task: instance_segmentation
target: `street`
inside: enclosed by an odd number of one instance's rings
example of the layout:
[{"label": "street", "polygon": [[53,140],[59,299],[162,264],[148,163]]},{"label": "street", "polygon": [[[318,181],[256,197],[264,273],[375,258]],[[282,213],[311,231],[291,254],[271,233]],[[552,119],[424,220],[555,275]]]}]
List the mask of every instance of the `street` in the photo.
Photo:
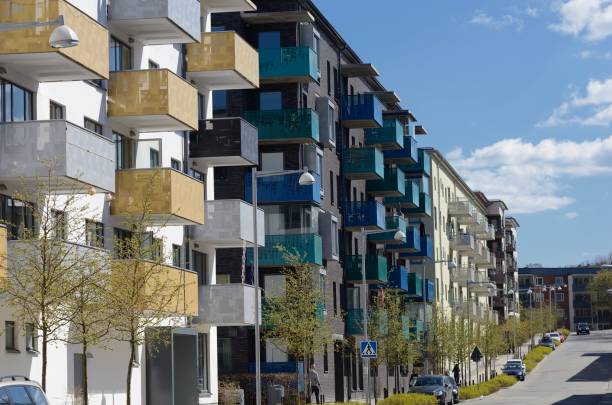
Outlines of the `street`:
[{"label": "street", "polygon": [[508,389],[504,389],[481,400],[477,399],[468,401],[464,403],[492,404],[549,405],[612,405],[612,331],[595,331],[586,336],[579,336],[573,335],[554,352],[542,361],[533,372],[529,374],[524,382],[520,382]]}]

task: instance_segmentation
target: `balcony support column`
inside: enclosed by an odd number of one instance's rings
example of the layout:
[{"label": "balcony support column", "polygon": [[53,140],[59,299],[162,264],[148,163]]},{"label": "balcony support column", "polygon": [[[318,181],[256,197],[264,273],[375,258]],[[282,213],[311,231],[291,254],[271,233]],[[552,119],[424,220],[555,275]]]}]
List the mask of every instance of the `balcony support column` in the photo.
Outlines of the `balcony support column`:
[{"label": "balcony support column", "polygon": [[[253,222],[254,226],[253,231],[253,282],[256,292],[259,287],[258,246],[257,202],[257,167],[253,166],[251,173],[251,182],[253,213]],[[261,405],[262,398],[261,387],[261,363],[260,342],[259,303],[258,294],[254,293],[255,323],[255,335],[254,339],[255,353],[255,363],[256,379],[255,383],[256,387],[256,405]]]}]

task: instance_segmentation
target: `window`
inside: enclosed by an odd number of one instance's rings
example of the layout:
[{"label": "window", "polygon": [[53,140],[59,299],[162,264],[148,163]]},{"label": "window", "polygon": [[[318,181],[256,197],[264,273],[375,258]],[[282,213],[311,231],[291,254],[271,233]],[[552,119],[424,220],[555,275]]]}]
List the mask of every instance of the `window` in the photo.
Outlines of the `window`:
[{"label": "window", "polygon": [[327,61],[326,77],[327,83],[327,92],[330,97],[332,94],[332,87],[331,66],[329,61]]},{"label": "window", "polygon": [[437,207],[434,207],[433,209],[434,229],[437,230]]},{"label": "window", "polygon": [[332,283],[333,307],[333,312],[334,316],[337,316],[337,284],[338,283],[334,282]]},{"label": "window", "polygon": [[86,220],[86,244],[91,247],[104,248],[104,224],[102,223],[91,220]]},{"label": "window", "polygon": [[5,388],[8,392],[9,396],[12,400],[13,405],[31,405],[32,403],[26,391],[24,386],[10,386]]},{"label": "window", "polygon": [[558,302],[564,302],[565,300],[565,294],[563,293],[557,293],[559,292],[555,293],[555,301]]},{"label": "window", "polygon": [[260,102],[260,110],[264,111],[265,110],[282,110],[282,92],[261,92],[259,100]]},{"label": "window", "polygon": [[555,277],[555,285],[560,286],[561,286],[564,284],[564,280],[563,277]]},{"label": "window", "polygon": [[333,172],[331,170],[329,173],[329,187],[330,201],[331,205],[334,205],[335,201],[334,194],[334,179],[335,177]]},{"label": "window", "polygon": [[5,349],[8,351],[17,351],[16,342],[16,336],[15,323],[12,321],[5,321],[5,330],[4,334],[5,338]]},{"label": "window", "polygon": [[258,39],[258,46],[260,49],[265,48],[281,48],[280,37],[280,31],[274,31],[272,32],[260,32]]},{"label": "window", "polygon": [[319,76],[320,79],[321,66],[320,68],[320,44],[321,40],[319,34],[315,32],[313,37],[313,41],[314,51],[316,52],[317,56],[317,65]]},{"label": "window", "polygon": [[52,101],[50,101],[50,119],[53,120],[61,120],[65,119],[65,108],[64,106],[59,104]]},{"label": "window", "polygon": [[208,335],[207,333],[198,333],[198,383],[200,392],[209,392],[210,389],[209,384],[209,375],[208,354],[209,352]]},{"label": "window", "polygon": [[10,402],[7,391],[3,389],[0,389],[0,405],[10,405]]},{"label": "window", "polygon": [[335,110],[333,106],[329,106],[327,110],[328,118],[327,117],[328,123],[329,141],[335,145],[336,139],[336,124],[334,118],[334,112]]},{"label": "window", "polygon": [[212,26],[211,28],[211,32],[221,32],[226,31],[226,27],[224,26]]},{"label": "window", "polygon": [[124,169],[128,169],[132,167],[132,153],[134,144],[133,140],[118,133],[113,132],[113,140],[115,144],[115,154],[116,168],[117,170]]},{"label": "window", "polygon": [[55,239],[61,240],[65,240],[66,236],[66,221],[65,212],[58,210],[51,210],[51,223],[49,224],[50,228],[49,230]]},{"label": "window", "polygon": [[196,170],[190,168],[189,171],[189,175],[195,179],[196,179],[203,182],[205,181],[205,177],[204,174]]},{"label": "window", "polygon": [[208,284],[207,267],[207,255],[203,253],[197,251],[193,251],[193,269],[198,275],[198,281],[199,285],[204,285]]},{"label": "window", "polygon": [[149,153],[149,162],[150,166],[148,167],[153,168],[160,167],[160,157],[159,150],[152,148],[150,148]]},{"label": "window", "polygon": [[325,373],[325,374],[329,373],[329,362],[328,349],[328,345],[326,344],[324,344],[323,351],[323,373]]},{"label": "window", "polygon": [[337,220],[332,220],[331,229],[332,234],[331,236],[331,240],[332,244],[331,245],[332,257],[337,258],[339,255],[338,249],[339,245],[339,241],[338,224]]},{"label": "window", "polygon": [[227,110],[228,100],[228,92],[225,90],[216,90],[212,92],[213,106],[213,113],[214,117],[226,117],[228,112]]},{"label": "window", "polygon": [[116,71],[128,70],[132,69],[132,48],[125,44],[113,37],[112,36],[110,40],[109,61],[109,69],[111,72]]},{"label": "window", "polygon": [[261,153],[261,170],[265,172],[266,171],[279,171],[284,169],[284,154],[281,152],[276,152],[272,153]]},{"label": "window", "polygon": [[6,221],[10,239],[31,238],[35,229],[35,223],[32,205],[0,194],[0,219]]},{"label": "window", "polygon": [[288,362],[288,356],[286,348],[275,339],[267,339],[265,348],[266,352],[266,362]]},{"label": "window", "polygon": [[177,267],[181,267],[182,249],[183,248],[179,245],[173,244],[172,247],[172,260],[173,266]]},{"label": "window", "polygon": [[37,333],[35,329],[35,325],[30,323],[27,323],[25,333],[26,331],[26,350],[30,352],[38,352],[38,338]]},{"label": "window", "polygon": [[535,284],[539,286],[543,285],[544,284],[543,279],[543,277],[535,277]]},{"label": "window", "polygon": [[181,171],[181,166],[182,166],[180,161],[176,159],[172,158],[171,159],[171,168],[177,170],[177,171]]},{"label": "window", "polygon": [[338,73],[338,69],[335,67],[334,66],[333,70],[334,90],[335,98],[338,99],[340,95],[339,77]]},{"label": "window", "polygon": [[223,274],[217,274],[216,279],[216,284],[230,284],[231,282],[231,275],[227,273]]},{"label": "window", "polygon": [[159,64],[149,59],[148,64],[148,68],[151,69],[159,69]]},{"label": "window", "polygon": [[32,400],[34,405],[48,405],[48,404],[41,389],[37,387],[28,385],[26,386],[25,387],[26,391],[28,392]]},{"label": "window", "polygon": [[323,311],[323,315],[326,315],[327,311],[327,304],[326,283],[326,278],[325,274],[320,273],[319,276],[319,284],[320,292],[322,300]]},{"label": "window", "polygon": [[[204,95],[200,93],[198,93],[198,120],[202,120],[206,119],[206,104],[205,100],[206,100]],[[214,102],[213,104],[213,109],[214,107]],[[215,92],[213,92],[214,96]]]},{"label": "window", "polygon": [[231,372],[232,368],[232,361],[231,338],[217,338],[218,350],[218,364],[219,372]]},{"label": "window", "polygon": [[0,122],[7,122],[33,120],[33,93],[21,87],[4,80],[0,79]]},{"label": "window", "polygon": [[103,133],[103,128],[101,124],[89,118],[85,117],[84,120],[84,127],[89,130],[98,134],[102,135]]}]

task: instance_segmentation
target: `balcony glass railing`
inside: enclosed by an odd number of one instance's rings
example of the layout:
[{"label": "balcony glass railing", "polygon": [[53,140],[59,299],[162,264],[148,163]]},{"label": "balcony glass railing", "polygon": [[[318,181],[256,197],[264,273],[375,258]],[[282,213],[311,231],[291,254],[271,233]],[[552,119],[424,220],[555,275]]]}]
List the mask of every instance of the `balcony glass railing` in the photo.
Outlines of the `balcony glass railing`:
[{"label": "balcony glass railing", "polygon": [[384,106],[376,96],[372,94],[361,94],[357,95],[343,95],[341,101],[341,108],[342,126],[349,128],[378,128],[383,126],[383,112]]},{"label": "balcony glass railing", "polygon": [[420,341],[423,331],[423,321],[419,320],[412,319],[409,315],[402,315],[401,317],[403,334],[406,339],[413,341]]},{"label": "balcony glass railing", "polygon": [[407,292],[408,296],[415,298],[423,298],[423,280],[421,275],[413,272],[408,272],[408,287]]},{"label": "balcony glass railing", "polygon": [[385,219],[385,232],[379,232],[368,234],[368,241],[371,243],[382,243],[399,244],[403,242],[394,240],[395,235],[398,230],[402,232],[406,233],[406,227],[407,227],[405,219],[401,216],[393,215],[395,216],[387,216]]},{"label": "balcony glass railing", "polygon": [[249,166],[258,164],[258,129],[243,119],[239,118],[219,118],[221,119],[200,120],[198,131],[191,132],[189,146],[189,158],[200,167],[219,166]]},{"label": "balcony glass railing", "polygon": [[257,128],[260,143],[303,143],[307,144],[319,142],[319,118],[317,113],[311,109],[285,109],[281,110],[267,110],[245,111],[244,118]]},{"label": "balcony glass railing", "polygon": [[419,203],[418,207],[414,208],[401,208],[402,213],[411,216],[411,215],[418,216],[432,216],[432,201],[431,196],[423,192],[419,192]]},{"label": "balcony glass railing", "polygon": [[317,54],[311,47],[302,47],[266,48],[259,48],[259,75],[262,82],[272,83],[289,82],[303,82],[316,81],[319,79]]},{"label": "balcony glass railing", "polygon": [[413,164],[402,164],[399,166],[405,173],[407,177],[420,177],[424,175],[431,177],[431,157],[430,152],[423,149],[418,149],[418,161]]},{"label": "balcony glass railing", "polygon": [[395,150],[384,150],[384,156],[385,162],[389,163],[402,164],[415,164],[418,160],[418,155],[417,142],[415,138],[411,136],[403,136],[403,147],[399,149]]},{"label": "balcony glass railing", "polygon": [[375,146],[385,151],[393,151],[403,149],[404,145],[404,129],[401,123],[397,120],[385,120],[383,122],[383,126],[379,128],[366,128],[365,133],[364,142],[366,146]]},{"label": "balcony glass railing", "polygon": [[395,208],[419,208],[420,190],[419,183],[413,179],[405,179],[404,191],[404,195],[396,197],[384,197],[384,205],[388,207]]},{"label": "balcony glass railing", "polygon": [[363,310],[359,308],[353,309],[348,309],[346,315],[346,320],[347,334],[352,335],[363,335]]},{"label": "balcony glass railing", "polygon": [[[258,258],[260,267],[280,267],[290,265],[284,253],[283,249],[292,254],[300,254],[305,263],[315,265],[322,265],[322,241],[320,236],[315,234],[293,234],[289,235],[266,235],[265,240],[265,247],[260,247]],[[252,248],[248,248],[247,253],[246,260],[249,265],[253,265],[253,259]]]},{"label": "balcony glass railing", "polygon": [[362,228],[365,230],[384,230],[386,226],[385,213],[385,208],[380,202],[373,200],[368,201],[349,201],[344,204],[344,228],[348,230],[361,230]]},{"label": "balcony glass railing", "polygon": [[352,148],[344,149],[343,153],[342,166],[345,178],[353,180],[370,180],[383,179],[385,174],[384,165],[384,161],[382,151],[374,147],[366,147],[362,148]]},{"label": "balcony glass railing", "polygon": [[[365,276],[367,284],[386,284],[388,279],[387,276],[387,258],[383,256],[373,255],[366,255],[365,261],[366,263],[366,272]],[[345,266],[347,281],[357,284],[362,284],[362,259],[361,255],[350,255],[352,256],[347,256]]]},{"label": "balcony glass railing", "polygon": [[377,180],[367,180],[366,185],[366,192],[375,196],[401,196],[405,195],[405,177],[403,172],[401,169],[388,167],[384,171],[384,178]]},{"label": "balcony glass railing", "polygon": [[[321,200],[321,180],[318,174],[311,172],[316,182],[312,185],[299,185],[299,179],[301,173],[282,174],[260,177],[257,180],[257,192],[258,204],[273,204],[291,202],[298,202],[314,204],[320,204]],[[252,177],[250,173],[245,174],[245,200],[251,203],[252,191]]]},{"label": "balcony glass railing", "polygon": [[414,253],[420,251],[420,232],[417,226],[407,226],[405,231],[406,237],[406,241],[402,243],[389,243],[385,244],[385,250],[393,252],[408,253]]},{"label": "balcony glass railing", "polygon": [[419,244],[420,248],[418,252],[408,253],[401,253],[399,257],[410,259],[420,259],[433,258],[433,244],[432,237],[427,235],[421,235]]},{"label": "balcony glass railing", "polygon": [[401,292],[408,292],[408,273],[407,269],[403,266],[394,266],[389,270],[388,277],[388,287],[394,289],[398,290]]}]

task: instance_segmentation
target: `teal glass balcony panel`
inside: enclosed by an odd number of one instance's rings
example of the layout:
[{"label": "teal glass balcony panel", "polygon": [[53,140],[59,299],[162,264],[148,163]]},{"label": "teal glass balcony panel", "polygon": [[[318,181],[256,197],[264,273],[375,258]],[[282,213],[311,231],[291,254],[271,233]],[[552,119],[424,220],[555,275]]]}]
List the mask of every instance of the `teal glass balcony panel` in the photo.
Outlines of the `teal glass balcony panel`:
[{"label": "teal glass balcony panel", "polygon": [[401,317],[403,334],[405,338],[411,341],[421,341],[421,336],[423,332],[423,322],[420,320],[411,319],[409,315],[402,315]]},{"label": "teal glass balcony panel", "polygon": [[420,177],[424,175],[431,177],[431,156],[429,151],[419,148],[418,151],[418,161],[413,164],[403,164],[399,166],[405,173],[407,177]]},{"label": "teal glass balcony panel", "polygon": [[423,294],[423,281],[422,276],[416,273],[410,272],[408,274],[408,284],[407,295],[414,298],[422,298]]},{"label": "teal glass balcony panel", "polygon": [[414,216],[427,216],[431,217],[432,213],[432,201],[431,196],[425,193],[421,192],[419,196],[419,206],[415,208],[402,208],[401,210],[405,215]]},{"label": "teal glass balcony panel", "polygon": [[316,307],[316,314],[317,318],[320,322],[324,322],[326,318],[327,312],[327,310],[324,303],[323,302],[319,302]]},{"label": "teal glass balcony panel", "polygon": [[408,253],[401,253],[399,257],[407,259],[421,260],[429,258],[433,258],[433,241],[431,236],[427,235],[420,235],[420,248],[418,252]]},{"label": "teal glass balcony panel", "polygon": [[391,207],[404,208],[419,208],[420,190],[419,182],[412,179],[405,179],[404,194],[403,196],[393,197],[385,197],[383,201],[385,206]]},{"label": "teal glass balcony panel", "polygon": [[363,330],[363,310],[359,308],[353,309],[348,309],[346,315],[346,326],[348,335],[363,335],[364,331]]},{"label": "teal glass balcony panel", "polygon": [[393,266],[390,270],[388,274],[388,287],[392,289],[398,290],[400,292],[408,292],[408,273],[407,269],[403,266],[397,266]]},{"label": "teal glass balcony panel", "polygon": [[364,142],[366,146],[375,146],[384,151],[393,151],[402,149],[404,146],[404,129],[401,123],[397,120],[383,120],[383,126],[379,128],[369,128],[365,130]]},{"label": "teal glass balcony panel", "polygon": [[[265,240],[265,247],[259,247],[259,266],[264,267],[283,267],[289,264],[285,259],[283,252],[278,249],[279,245],[283,247],[290,253],[296,253],[302,256],[305,262],[314,265],[322,265],[322,241],[320,236],[315,234],[292,234],[290,235],[266,235]],[[253,265],[253,255],[252,248],[247,248],[246,257],[246,261],[248,265]]]},{"label": "teal glass balcony panel", "polygon": [[305,46],[301,47],[265,48],[258,49],[259,55],[259,75],[261,83],[305,83],[318,80],[317,54],[312,48]]},{"label": "teal glass balcony panel", "polygon": [[418,162],[417,142],[415,138],[409,135],[405,135],[407,136],[403,136],[403,147],[399,149],[395,150],[384,150],[384,158],[386,163],[405,164],[414,164]]},{"label": "teal glass balcony panel", "polygon": [[351,201],[344,204],[344,229],[349,231],[372,230],[384,230],[386,225],[385,218],[385,208],[380,202],[373,200],[368,201]]},{"label": "teal glass balcony panel", "polygon": [[344,149],[343,154],[342,165],[344,173],[344,177],[351,180],[374,180],[384,178],[384,164],[383,153],[378,148],[372,147],[365,147],[361,148],[352,148]]},{"label": "teal glass balcony panel", "polygon": [[[293,173],[283,174],[261,177],[257,178],[257,191],[258,205],[265,204],[292,203],[303,202],[319,205],[321,201],[321,180],[318,174],[311,172],[316,182],[312,185],[299,185],[299,178],[302,173]],[[252,177],[250,172],[245,175],[245,200],[252,204]]]},{"label": "teal glass balcony panel", "polygon": [[377,180],[368,180],[366,183],[366,192],[372,195],[383,197],[387,196],[394,197],[399,197],[405,195],[405,177],[403,172],[401,169],[388,167],[384,171],[384,178]]},{"label": "teal glass balcony panel", "polygon": [[[366,283],[371,284],[387,284],[387,260],[385,256],[371,255],[366,255]],[[357,284],[362,284],[362,270],[361,255],[353,255],[351,256],[347,256],[345,265],[347,281]]]},{"label": "teal glass balcony panel", "polygon": [[359,94],[357,95],[343,95],[341,101],[341,109],[342,125],[347,128],[378,128],[383,126],[383,105],[375,95],[371,94]]},{"label": "teal glass balcony panel", "polygon": [[398,230],[406,233],[406,229],[407,225],[405,219],[401,216],[394,215],[385,217],[385,229],[388,231],[373,233],[368,235],[368,242],[380,244],[385,243],[393,243],[398,244],[403,243],[400,241],[395,241],[395,234]]},{"label": "teal glass balcony panel", "polygon": [[319,141],[319,118],[317,113],[311,109],[284,109],[280,110],[265,110],[245,111],[244,118],[250,123],[258,129],[258,139],[260,144],[290,143],[307,144],[315,143]]},{"label": "teal glass balcony panel", "polygon": [[405,231],[406,237],[406,241],[403,243],[389,243],[385,244],[385,250],[393,252],[406,253],[412,253],[419,252],[421,247],[420,244],[420,232],[417,226],[407,226]]}]

